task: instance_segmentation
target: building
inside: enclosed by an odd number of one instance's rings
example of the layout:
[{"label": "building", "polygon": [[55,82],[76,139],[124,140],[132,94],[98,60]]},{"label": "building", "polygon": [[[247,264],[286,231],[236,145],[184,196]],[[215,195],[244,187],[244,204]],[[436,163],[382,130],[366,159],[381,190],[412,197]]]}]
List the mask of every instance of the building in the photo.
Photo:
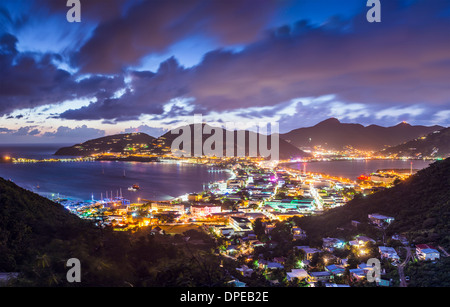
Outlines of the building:
[{"label": "building", "polygon": [[399,261],[400,259],[400,258],[394,248],[390,247],[383,246],[379,246],[379,250],[382,259],[389,259],[395,261]]},{"label": "building", "polygon": [[349,285],[345,284],[328,283],[327,283],[326,284],[325,286],[328,287],[350,287]]},{"label": "building", "polygon": [[393,222],[394,220],[394,218],[392,217],[386,216],[376,213],[372,214],[369,214],[368,217],[371,222],[376,225],[380,227],[384,225],[385,224],[389,224]]},{"label": "building", "polygon": [[367,274],[365,270],[361,269],[357,268],[359,269],[350,269],[349,271],[351,276],[357,280],[359,280],[358,281],[366,278],[367,276]]},{"label": "building", "polygon": [[305,231],[298,227],[294,227],[293,229],[292,227],[293,238],[294,240],[298,240],[305,239],[307,236]]},{"label": "building", "polygon": [[193,193],[191,194],[189,194],[188,197],[188,201],[191,201],[196,202],[201,200],[202,199],[202,195],[201,194]]},{"label": "building", "polygon": [[228,284],[232,285],[234,287],[246,287],[246,283],[242,282],[238,280],[231,280],[233,281],[229,281]]},{"label": "building", "polygon": [[185,206],[182,204],[173,204],[169,201],[161,201],[159,202],[152,202],[150,206],[152,212],[153,211],[159,212],[170,211],[175,211],[179,214],[184,214],[185,212]]},{"label": "building", "polygon": [[345,270],[344,266],[340,265],[333,264],[328,266],[327,267],[326,265],[325,270],[329,272],[333,275],[340,276],[344,274]]},{"label": "building", "polygon": [[246,218],[234,216],[229,216],[229,224],[235,231],[236,232],[245,232],[252,231],[252,224],[250,220]]},{"label": "building", "polygon": [[288,281],[293,281],[296,277],[298,280],[302,280],[307,278],[308,276],[308,274],[306,270],[302,269],[292,269],[292,271],[286,273]]},{"label": "building", "polygon": [[237,268],[235,269],[240,272],[241,272],[241,274],[245,277],[250,277],[254,271],[254,270],[245,265],[241,266],[243,267]]},{"label": "building", "polygon": [[314,255],[314,254],[322,252],[318,249],[309,247],[310,246],[295,246],[294,248],[302,250],[305,254],[307,260],[311,260]]},{"label": "building", "polygon": [[357,246],[361,247],[364,246],[369,243],[375,243],[377,242],[373,239],[366,236],[357,236],[356,235],[355,240],[350,241],[349,244],[352,246]]},{"label": "building", "polygon": [[239,189],[243,187],[244,187],[245,183],[243,180],[235,179],[231,179],[227,181],[227,188],[230,189]]},{"label": "building", "polygon": [[217,213],[221,213],[222,209],[221,206],[219,206],[206,204],[204,205],[192,205],[190,209],[190,211],[191,215],[200,217],[205,216],[211,215]]},{"label": "building", "polygon": [[322,271],[318,272],[309,272],[307,277],[307,281],[311,283],[319,282],[328,282],[333,278],[330,272],[326,271]]},{"label": "building", "polygon": [[439,251],[432,246],[427,244],[418,244],[420,245],[416,245],[416,254],[419,259],[424,261],[429,260],[433,261],[437,259],[440,259],[440,255]]},{"label": "building", "polygon": [[392,174],[378,173],[372,173],[370,176],[371,181],[375,183],[378,183],[391,184],[396,180],[394,179],[400,178],[397,176]]},{"label": "building", "polygon": [[327,237],[329,238],[323,238],[323,246],[322,244],[323,249],[328,250],[326,251],[333,252],[335,248],[336,249],[343,248],[345,244],[345,242],[337,238],[333,238]]}]

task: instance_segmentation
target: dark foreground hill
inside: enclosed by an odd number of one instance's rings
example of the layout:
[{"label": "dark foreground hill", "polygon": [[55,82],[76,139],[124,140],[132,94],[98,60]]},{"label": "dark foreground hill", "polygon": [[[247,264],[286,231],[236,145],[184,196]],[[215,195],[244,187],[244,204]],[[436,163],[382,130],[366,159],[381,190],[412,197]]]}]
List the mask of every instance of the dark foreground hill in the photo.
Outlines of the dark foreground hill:
[{"label": "dark foreground hill", "polygon": [[[369,196],[356,198],[343,207],[333,209],[320,216],[293,219],[299,226],[306,230],[311,245],[321,245],[324,237],[337,237],[352,241],[356,234],[365,235],[378,240],[375,249],[384,242],[390,246],[395,246],[404,261],[406,253],[399,242],[391,239],[392,234],[400,234],[405,236],[412,245],[411,250],[415,255],[414,245],[423,243],[430,244],[439,250],[441,257],[436,261],[409,261],[404,268],[404,275],[410,277],[408,287],[450,287],[450,259],[441,248],[448,252],[450,248],[450,158],[434,163],[427,168],[420,171],[408,180],[390,189],[378,192]],[[378,213],[396,218],[384,231],[368,224],[368,215],[372,213]],[[395,282],[399,279],[395,276],[397,269],[393,267],[389,269]],[[357,228],[351,226],[352,219],[361,222]],[[353,259],[355,265],[361,261],[357,259]]]},{"label": "dark foreground hill", "polygon": [[346,227],[354,220],[362,222],[368,222],[368,214],[377,213],[394,217],[395,221],[386,229],[388,236],[397,233],[405,234],[412,243],[430,243],[450,249],[450,158],[431,164],[428,168],[421,170],[403,182],[392,188],[364,197],[357,197],[346,205],[329,211],[320,216],[305,217],[298,220],[301,227],[314,236],[321,237],[328,235],[335,235],[337,227]]},{"label": "dark foreground hill", "polygon": [[[186,235],[196,240],[203,240],[203,245],[189,244],[182,236],[158,235],[151,235],[148,228],[134,233],[124,232],[114,232],[108,229],[100,229],[87,220],[83,220],[72,214],[60,205],[38,195],[19,187],[12,182],[0,178],[0,272],[20,272],[19,278],[12,282],[11,286],[81,286],[88,287],[111,286],[150,286],[154,287],[175,286],[223,286],[228,278],[223,270],[219,269],[220,261],[210,251],[215,243],[205,234],[191,229]],[[69,258],[78,258],[81,264],[81,284],[72,284],[67,281],[66,275],[68,270],[66,263]]]}]

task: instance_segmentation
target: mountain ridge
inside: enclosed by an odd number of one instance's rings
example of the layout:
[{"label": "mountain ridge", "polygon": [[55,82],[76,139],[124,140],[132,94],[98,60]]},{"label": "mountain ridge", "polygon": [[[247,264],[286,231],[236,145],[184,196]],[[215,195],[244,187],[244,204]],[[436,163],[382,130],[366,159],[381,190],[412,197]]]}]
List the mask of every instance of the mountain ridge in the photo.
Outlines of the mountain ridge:
[{"label": "mountain ridge", "polygon": [[[86,156],[94,154],[99,154],[103,152],[122,153],[126,151],[130,153],[136,152],[160,155],[171,151],[172,143],[179,135],[170,131],[159,137],[155,138],[144,133],[122,134],[118,134],[90,140],[83,143],[61,148],[56,151],[55,155],[74,156]],[[279,141],[279,155],[280,159],[287,159],[299,157],[307,157],[310,155],[280,138]],[[266,136],[250,131],[242,130],[245,135],[245,146],[244,151],[247,157],[249,153],[249,141],[250,135],[255,137],[258,145],[261,138],[267,140],[268,148],[270,148],[271,140],[270,136]],[[234,151],[237,155],[237,148],[240,148],[237,135],[238,131],[233,131],[234,139]],[[223,155],[226,155],[225,150],[227,146],[227,130],[223,129],[223,140],[224,150]],[[202,149],[206,140],[212,136],[213,132],[209,134],[202,132]],[[191,136],[191,144],[194,144],[194,125],[189,125]],[[141,144],[134,150],[125,150],[129,146],[133,146],[137,144]],[[191,148],[191,152],[186,154],[192,156],[195,154]],[[172,130],[187,128],[186,125]],[[202,130],[203,132],[206,124],[202,123]],[[108,144],[115,140],[116,144]],[[207,125],[211,128],[216,128],[211,126]],[[261,153],[258,150],[258,155]]]},{"label": "mountain ridge", "polygon": [[445,158],[450,156],[450,128],[444,128],[444,129],[433,132],[423,137],[417,138],[401,144],[387,148],[379,152],[379,154],[384,155],[391,155],[396,157],[403,156],[419,158],[428,157],[434,157]]},{"label": "mountain ridge", "polygon": [[295,129],[279,136],[300,149],[311,148],[315,146],[321,146],[326,149],[341,150],[348,146],[362,150],[367,150],[378,151],[388,146],[393,146],[444,128],[438,125],[432,126],[413,126],[407,123],[403,122],[391,127],[384,127],[372,124],[373,125],[365,126],[355,123],[341,123],[337,118],[329,118],[313,126]]}]

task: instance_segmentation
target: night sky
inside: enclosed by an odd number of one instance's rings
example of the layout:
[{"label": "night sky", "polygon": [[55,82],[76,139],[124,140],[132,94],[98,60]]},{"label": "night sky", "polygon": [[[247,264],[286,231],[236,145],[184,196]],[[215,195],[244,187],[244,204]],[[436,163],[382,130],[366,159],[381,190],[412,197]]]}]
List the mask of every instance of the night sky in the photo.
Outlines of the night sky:
[{"label": "night sky", "polygon": [[381,23],[368,23],[366,0],[148,0],[81,0],[81,23],[69,23],[66,19],[66,0],[0,0],[0,143],[27,142],[80,142],[107,134],[140,131],[156,136],[184,121],[192,121],[192,114],[202,114],[205,121],[233,121],[245,125],[250,122],[279,121],[281,132],[313,125],[332,116],[343,122],[391,126],[405,120],[411,124],[450,126],[450,0],[381,0]]}]

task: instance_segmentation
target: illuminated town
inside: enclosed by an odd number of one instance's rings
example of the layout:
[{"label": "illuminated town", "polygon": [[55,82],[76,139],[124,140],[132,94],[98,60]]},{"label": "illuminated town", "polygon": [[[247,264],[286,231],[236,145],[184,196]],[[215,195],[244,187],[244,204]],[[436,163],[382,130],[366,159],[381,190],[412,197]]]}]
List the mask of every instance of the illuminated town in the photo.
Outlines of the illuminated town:
[{"label": "illuminated town", "polygon": [[[0,5],[0,277],[0,287],[136,287],[159,288],[144,298],[160,299],[168,305],[183,302],[216,302],[232,287],[230,302],[252,301],[264,290],[271,303],[281,303],[275,289],[309,288],[360,287],[450,287],[450,48],[450,2],[446,0],[363,0],[341,1],[319,0],[27,0],[1,0]],[[302,289],[295,289],[291,304]]]},{"label": "illuminated town", "polygon": [[[205,184],[203,190],[179,196],[171,200],[161,201],[141,199],[134,203],[122,197],[122,191],[102,193],[99,200],[76,201],[53,194],[49,198],[83,219],[92,220],[97,226],[123,232],[134,232],[140,229],[147,229],[155,235],[179,235],[191,229],[204,231],[218,243],[217,255],[234,260],[242,277],[234,281],[235,286],[246,286],[243,281],[262,276],[273,285],[279,284],[281,280],[303,286],[327,285],[333,288],[364,283],[368,272],[371,268],[364,263],[373,252],[380,253],[387,262],[391,272],[399,263],[400,259],[394,249],[383,245],[378,248],[375,239],[360,235],[347,242],[339,238],[324,238],[320,248],[304,245],[309,234],[295,224],[296,218],[319,215],[333,208],[344,206],[355,197],[365,196],[393,186],[411,176],[416,170],[411,169],[383,170],[351,179],[310,172],[305,168],[308,162],[336,159],[372,159],[372,153],[350,152],[332,152],[314,151],[312,157],[303,159],[278,161],[267,161],[261,158],[222,158],[210,157],[176,158],[170,153],[170,149],[163,149],[164,154],[149,152],[147,146],[140,144],[129,144],[129,153],[99,153],[83,158],[38,160],[7,157],[5,161],[15,163],[27,163],[62,162],[73,163],[106,159],[157,159],[157,163],[198,164],[207,165],[210,172],[227,172],[230,179]],[[271,237],[283,225],[288,225],[289,232],[285,234],[293,246],[292,254],[286,255],[270,256],[278,243]],[[338,257],[343,254],[342,250],[350,251],[351,256],[361,260],[356,269],[349,270],[350,277],[342,278],[349,259]],[[392,217],[383,216],[374,212],[369,218],[375,228],[384,227],[393,221]],[[292,262],[286,274],[282,274],[287,262]],[[300,169],[292,168],[292,163],[304,166]],[[387,285],[392,284],[393,279],[382,281]],[[138,185],[128,188],[133,191],[139,189]],[[405,241],[405,237],[399,236],[395,240]],[[352,221],[355,229],[360,222]]]}]

